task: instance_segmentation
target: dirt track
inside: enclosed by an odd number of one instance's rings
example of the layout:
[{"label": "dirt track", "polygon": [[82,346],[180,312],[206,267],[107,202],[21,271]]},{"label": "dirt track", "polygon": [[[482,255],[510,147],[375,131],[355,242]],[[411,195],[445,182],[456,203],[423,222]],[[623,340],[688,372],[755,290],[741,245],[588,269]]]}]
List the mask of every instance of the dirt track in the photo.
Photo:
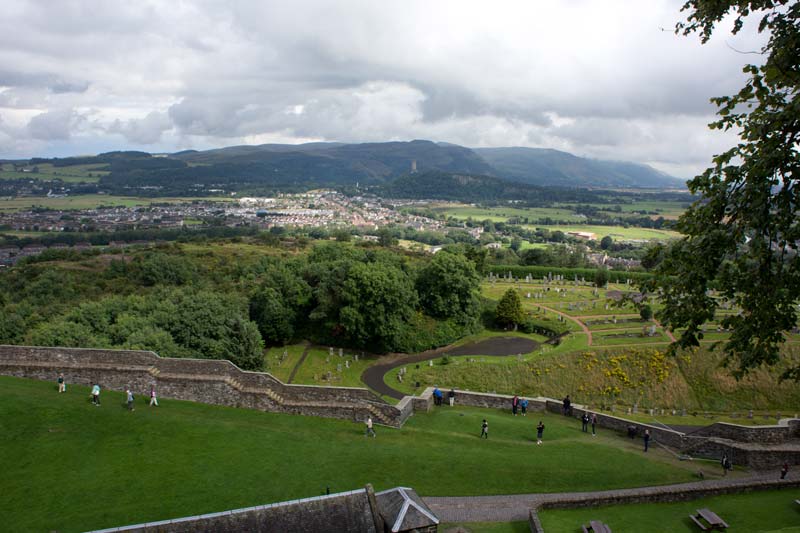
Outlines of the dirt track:
[{"label": "dirt track", "polygon": [[447,355],[458,356],[478,355],[483,356],[506,356],[529,353],[535,350],[540,344],[532,340],[520,337],[495,337],[476,342],[467,344],[453,348],[446,347],[410,355],[404,354],[398,354],[386,357],[384,362],[371,366],[365,370],[361,377],[362,381],[368,386],[379,393],[400,400],[405,394],[388,386],[384,381],[384,375],[394,368],[408,364],[433,359]]}]

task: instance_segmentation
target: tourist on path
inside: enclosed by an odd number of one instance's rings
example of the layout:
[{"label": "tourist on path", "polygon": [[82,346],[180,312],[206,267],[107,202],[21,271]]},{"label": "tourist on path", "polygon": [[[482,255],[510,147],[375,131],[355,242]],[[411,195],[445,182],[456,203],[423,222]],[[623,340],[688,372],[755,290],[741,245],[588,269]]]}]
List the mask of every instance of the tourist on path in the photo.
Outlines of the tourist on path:
[{"label": "tourist on path", "polygon": [[454,389],[451,388],[449,392],[448,393],[449,404],[451,407],[454,406],[455,393]]},{"label": "tourist on path", "polygon": [[515,417],[517,415],[517,411],[519,403],[519,401],[518,396],[515,395],[512,400],[512,413]]},{"label": "tourist on path", "polygon": [[545,427],[542,421],[540,420],[537,426],[537,445],[541,445],[542,444],[543,434]]},{"label": "tourist on path", "polygon": [[158,406],[157,396],[156,395],[155,386],[151,384],[150,397],[150,406]]},{"label": "tourist on path", "polygon": [[63,374],[64,373],[60,373],[57,379],[58,389],[58,393],[62,393],[66,391],[66,387],[65,380]]},{"label": "tourist on path", "polygon": [[365,437],[367,437],[371,435],[373,438],[376,437],[375,430],[374,432],[373,426],[373,422],[370,415],[368,417],[365,423],[366,426]]},{"label": "tourist on path", "polygon": [[569,395],[567,395],[563,400],[562,402],[563,406],[563,412],[564,416],[570,416],[571,414],[571,401]]},{"label": "tourist on path", "polygon": [[781,469],[781,474],[780,479],[785,479],[788,473],[789,467],[788,462],[784,462],[784,463]]},{"label": "tourist on path", "polygon": [[649,448],[650,434],[649,429],[646,429],[644,433],[643,440],[644,438],[644,452],[647,452]]},{"label": "tourist on path", "polygon": [[526,416],[527,409],[528,405],[528,400],[524,398],[522,398],[519,403],[521,411],[521,416]]},{"label": "tourist on path", "polygon": [[593,437],[596,436],[596,431],[597,417],[596,413],[592,413],[591,419],[592,435]]},{"label": "tourist on path", "polygon": [[587,413],[585,412],[584,412],[581,418],[582,426],[582,432],[588,432],[589,417]]},{"label": "tourist on path", "polygon": [[99,384],[95,384],[92,388],[91,393],[92,403],[96,406],[100,406],[100,388]]},{"label": "tourist on path", "polygon": [[487,438],[488,440],[488,423],[486,419],[483,419],[481,427],[481,433],[480,437],[483,438]]},{"label": "tourist on path", "polygon": [[723,468],[723,476],[727,476],[728,471],[732,469],[732,465],[729,459],[727,454],[725,453],[722,458],[720,463],[722,468]]},{"label": "tourist on path", "polygon": [[134,405],[134,396],[130,389],[126,389],[126,393],[127,407],[130,412],[134,411],[135,410]]}]

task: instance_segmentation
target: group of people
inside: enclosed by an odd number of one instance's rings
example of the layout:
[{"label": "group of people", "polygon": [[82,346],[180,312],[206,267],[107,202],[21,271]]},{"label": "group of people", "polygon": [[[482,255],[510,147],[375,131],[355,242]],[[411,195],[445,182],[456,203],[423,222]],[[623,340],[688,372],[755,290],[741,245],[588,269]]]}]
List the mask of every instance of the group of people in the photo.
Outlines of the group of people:
[{"label": "group of people", "polygon": [[591,424],[591,432],[593,437],[596,436],[597,415],[592,412],[591,416],[585,411],[581,418],[582,424],[582,432],[587,432],[589,424]]},{"label": "group of people", "polygon": [[512,415],[516,416],[520,410],[522,416],[526,416],[528,404],[528,400],[524,398],[520,398],[515,395],[512,399]]},{"label": "group of people", "polygon": [[[433,393],[434,405],[439,406],[443,405],[443,394],[441,390],[437,387],[435,387]],[[456,396],[455,391],[452,387],[448,393],[448,399],[450,407],[454,406],[455,396]]]},{"label": "group of people", "polygon": [[[99,383],[94,383],[91,389],[90,396],[91,401],[94,406],[101,406],[100,397],[101,388]],[[135,411],[134,401],[135,403],[135,398],[130,388],[126,388],[126,404],[129,411]],[[57,378],[58,392],[62,393],[66,392],[66,381],[63,373],[60,373]],[[151,385],[150,392],[150,406],[158,406],[158,403],[155,385]]]}]

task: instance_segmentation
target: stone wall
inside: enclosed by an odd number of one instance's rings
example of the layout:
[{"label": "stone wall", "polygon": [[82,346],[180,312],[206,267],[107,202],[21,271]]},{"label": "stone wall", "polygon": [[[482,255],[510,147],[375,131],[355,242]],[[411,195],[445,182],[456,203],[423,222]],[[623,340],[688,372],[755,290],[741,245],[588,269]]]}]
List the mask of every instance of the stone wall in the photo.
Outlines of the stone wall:
[{"label": "stone wall", "polygon": [[[533,533],[545,533],[538,516],[539,511],[550,509],[561,509],[644,503],[664,503],[686,501],[719,495],[740,493],[763,490],[792,489],[800,487],[800,479],[788,480],[759,478],[753,479],[704,481],[686,484],[616,490],[588,493],[570,493],[547,495],[539,495],[530,513],[529,525]],[[608,524],[613,530],[615,524]],[[576,530],[581,526],[576,524]]]},{"label": "stone wall", "polygon": [[783,443],[790,439],[800,437],[798,433],[800,429],[800,420],[794,419],[781,419],[777,425],[763,426],[745,426],[721,422],[717,422],[691,433],[695,436],[717,437],[742,442],[765,444],[778,444]]},{"label": "stone wall", "polygon": [[284,384],[268,373],[243,371],[228,361],[220,360],[178,359],[162,358],[151,352],[136,351],[0,346],[0,374],[50,381],[54,381],[59,373],[63,373],[68,384],[91,385],[97,382],[104,389],[123,391],[129,387],[137,395],[146,397],[154,384],[160,397],[285,413],[348,419],[362,421],[371,415],[376,423],[399,427],[409,414],[389,404],[367,389]]},{"label": "stone wall", "polygon": [[344,533],[384,533],[376,528],[367,492],[365,489],[343,493],[222,512],[100,530],[92,533],[132,532],[141,533],[193,533],[198,531],[213,532],[257,532],[271,533],[340,531]]}]

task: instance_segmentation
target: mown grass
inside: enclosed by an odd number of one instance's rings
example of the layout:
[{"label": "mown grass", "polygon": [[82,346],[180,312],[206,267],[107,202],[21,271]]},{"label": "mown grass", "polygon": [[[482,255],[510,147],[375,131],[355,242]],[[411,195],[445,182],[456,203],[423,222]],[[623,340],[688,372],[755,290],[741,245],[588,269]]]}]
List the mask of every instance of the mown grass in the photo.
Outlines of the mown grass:
[{"label": "mown grass", "polygon": [[561,231],[565,233],[572,232],[589,232],[595,234],[595,239],[599,241],[605,236],[611,236],[615,240],[624,241],[655,240],[664,241],[679,238],[680,234],[674,231],[661,229],[656,229],[636,227],[612,226],[586,225],[573,224],[567,225],[541,225],[540,224],[524,226],[530,229],[546,229],[550,231]]},{"label": "mown grass", "polygon": [[[379,427],[377,439],[363,437],[363,423],[287,415],[161,399],[159,408],[148,408],[144,393],[138,398],[136,412],[126,412],[122,393],[103,391],[101,408],[90,405],[87,388],[69,385],[67,394],[58,394],[53,383],[0,376],[0,474],[2,527],[9,531],[80,531],[217,511],[322,494],[328,486],[332,492],[354,489],[371,482],[378,491],[395,486],[412,486],[422,495],[473,495],[608,489],[689,481],[693,472],[666,453],[640,454],[639,445],[609,433],[593,439],[580,432],[575,422],[555,415],[541,414],[546,426],[544,446],[534,444],[534,426],[541,416],[512,417],[505,411],[470,408],[443,408],[413,416],[400,431]],[[478,437],[482,418],[490,423],[490,440]]]},{"label": "mown grass", "polygon": [[445,214],[446,216],[464,220],[471,218],[477,221],[482,221],[488,219],[494,222],[506,222],[511,218],[527,218],[532,221],[549,218],[555,221],[572,222],[579,222],[584,221],[585,217],[565,208],[520,208],[500,206],[494,207],[454,206],[449,206],[445,208],[435,208],[434,210]]},{"label": "mown grass", "polygon": [[641,532],[666,533],[695,532],[700,529],[688,517],[697,513],[697,509],[709,508],[729,524],[728,533],[748,533],[778,531],[784,532],[800,531],[798,505],[793,501],[800,497],[800,489],[785,489],[780,490],[711,497],[676,503],[618,505],[580,509],[540,511],[539,516],[545,531],[557,533],[580,532],[582,523],[588,525],[590,520],[601,520],[616,532]]},{"label": "mown grass", "polygon": [[301,358],[303,353],[307,347],[307,343],[271,348],[265,352],[265,370],[286,384],[293,370]]},{"label": "mown grass", "polygon": [[[292,384],[308,384],[353,387],[366,387],[361,380],[361,375],[367,367],[376,362],[377,356],[366,357],[360,352],[354,352],[350,350],[344,350],[340,358],[338,349],[334,349],[332,357],[328,349],[321,347],[314,347],[309,349],[305,360],[299,367]],[[357,354],[359,361],[355,360]]]}]

